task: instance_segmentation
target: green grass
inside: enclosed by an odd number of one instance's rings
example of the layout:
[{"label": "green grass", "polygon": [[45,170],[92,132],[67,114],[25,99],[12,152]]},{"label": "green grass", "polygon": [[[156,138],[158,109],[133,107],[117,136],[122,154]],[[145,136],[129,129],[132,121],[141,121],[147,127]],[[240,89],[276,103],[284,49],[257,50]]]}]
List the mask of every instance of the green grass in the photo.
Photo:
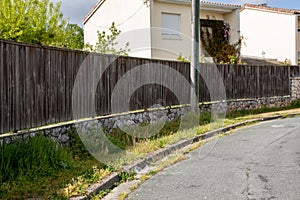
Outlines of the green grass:
[{"label": "green grass", "polygon": [[[60,193],[60,189],[70,182],[73,178],[82,174],[87,174],[91,170],[93,166],[98,165],[101,169],[104,166],[90,156],[83,158],[84,150],[72,152],[72,150],[76,147],[71,144],[69,148],[63,148],[51,139],[46,138],[41,135],[20,142],[15,142],[11,144],[2,144],[0,147],[0,199],[21,199],[32,198],[55,199],[66,199],[66,197]],[[79,142],[72,141],[74,144]]]},{"label": "green grass", "polygon": [[[177,132],[180,124],[180,119],[178,118],[170,122],[167,122],[159,132],[152,136],[146,139],[145,138],[141,138],[138,133],[134,136],[127,134],[123,131],[118,129],[113,129],[110,133],[106,132],[106,137],[114,144],[120,148],[125,149],[129,147],[134,146],[138,143],[140,143],[150,139],[151,140],[152,140],[163,137],[163,136],[167,136]],[[148,131],[151,132],[151,130]]]},{"label": "green grass", "polygon": [[[195,123],[191,123],[191,126],[186,126],[191,128],[184,130],[179,130],[180,119],[176,119],[172,121],[165,124],[162,130],[161,130],[155,135],[149,138],[145,139],[137,137],[133,137],[120,130],[114,129],[112,133],[106,133],[107,137],[117,146],[131,153],[128,157],[124,158],[113,163],[115,169],[120,169],[122,165],[123,165],[139,157],[142,157],[148,153],[165,147],[168,145],[173,144],[183,139],[191,138],[192,137],[206,132],[213,129],[243,121],[248,119],[252,119],[255,115],[270,112],[280,111],[289,109],[298,108],[300,107],[300,100],[292,102],[291,106],[276,108],[272,108],[264,107],[260,109],[254,110],[244,110],[227,113],[226,118],[223,123],[218,123],[218,121],[213,121],[211,117],[211,113],[207,112],[202,112],[199,118],[199,127],[193,127],[192,125]],[[192,121],[193,116],[188,116],[187,121]]]},{"label": "green grass", "polygon": [[16,180],[20,177],[25,176],[34,179],[36,174],[38,173],[46,176],[55,174],[56,171],[63,169],[67,169],[71,167],[71,158],[70,154],[57,144],[50,140],[40,135],[23,142],[16,142],[12,144],[8,145],[1,145],[0,164],[0,183]]}]

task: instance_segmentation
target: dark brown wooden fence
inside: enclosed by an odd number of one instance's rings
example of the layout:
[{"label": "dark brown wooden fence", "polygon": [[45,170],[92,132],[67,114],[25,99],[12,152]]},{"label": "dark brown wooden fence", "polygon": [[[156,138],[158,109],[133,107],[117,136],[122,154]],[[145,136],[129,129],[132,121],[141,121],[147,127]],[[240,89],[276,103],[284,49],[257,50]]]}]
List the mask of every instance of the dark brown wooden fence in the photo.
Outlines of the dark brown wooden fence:
[{"label": "dark brown wooden fence", "polygon": [[[72,95],[73,90],[77,91],[76,105],[73,105],[79,112],[78,118],[91,117],[95,115],[106,115],[112,113],[111,100],[114,89],[124,76],[129,75],[128,90],[122,90],[118,97],[120,101],[124,101],[125,93],[136,86],[141,86],[127,98],[130,110],[148,108],[155,104],[160,104],[166,106],[190,102],[190,90],[185,88],[182,80],[173,76],[175,71],[189,83],[190,68],[188,63],[172,61],[155,60],[94,54],[89,54],[85,52],[16,43],[0,40],[0,133],[24,129],[66,121],[74,119],[72,107]],[[202,64],[200,68],[200,101],[223,100],[222,89],[223,82],[227,99],[235,99],[256,98],[289,95],[290,76],[299,76],[300,71],[298,66],[287,67],[283,66],[255,66],[233,65],[220,65]],[[79,69],[87,69],[79,85],[74,90],[74,85]],[[159,84],[167,80],[170,85],[177,90],[177,95],[168,87],[164,87]],[[148,66],[150,70],[138,71],[138,66]],[[134,70],[138,72],[141,76],[134,76]],[[100,78],[101,70],[107,65]],[[95,106],[91,101],[95,96]],[[143,86],[146,78],[149,83]],[[182,98],[177,98],[179,93]]]}]

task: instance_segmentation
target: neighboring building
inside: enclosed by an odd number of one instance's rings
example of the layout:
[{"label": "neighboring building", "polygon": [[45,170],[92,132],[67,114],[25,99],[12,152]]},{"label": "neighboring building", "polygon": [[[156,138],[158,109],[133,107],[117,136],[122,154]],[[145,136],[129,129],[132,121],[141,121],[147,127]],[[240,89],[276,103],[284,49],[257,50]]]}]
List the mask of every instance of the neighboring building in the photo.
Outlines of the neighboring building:
[{"label": "neighboring building", "polygon": [[[107,31],[113,21],[115,22],[117,29],[122,31],[124,37],[120,41],[121,45],[129,41],[129,48],[131,49],[130,56],[160,59],[176,59],[180,53],[185,57],[189,57],[191,50],[191,0],[132,0],[128,1],[120,0],[100,0],[96,5],[83,20],[84,28],[84,33],[85,43],[94,44],[97,42],[97,31]],[[240,6],[235,5],[200,1],[200,17],[206,25],[208,21],[218,20],[229,25],[229,39],[230,43],[234,43],[238,41],[240,37],[239,16]]]},{"label": "neighboring building", "polygon": [[282,62],[289,60],[293,65],[299,64],[300,52],[300,32],[299,34],[300,28],[299,17],[300,11],[287,9],[269,7],[265,4],[259,5],[246,4],[242,7],[240,15],[241,34],[244,38],[245,45],[242,46],[241,55],[244,57],[253,57],[271,59],[276,59]]}]

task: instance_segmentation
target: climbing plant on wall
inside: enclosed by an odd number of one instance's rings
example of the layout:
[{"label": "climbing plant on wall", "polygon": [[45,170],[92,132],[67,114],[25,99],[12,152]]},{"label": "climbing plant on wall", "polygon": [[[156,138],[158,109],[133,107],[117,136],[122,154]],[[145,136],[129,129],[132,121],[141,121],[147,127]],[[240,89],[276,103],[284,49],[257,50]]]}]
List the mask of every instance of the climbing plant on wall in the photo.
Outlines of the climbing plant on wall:
[{"label": "climbing plant on wall", "polygon": [[202,46],[211,57],[213,57],[215,63],[229,63],[233,64],[238,62],[240,57],[240,48],[242,39],[239,39],[239,41],[233,44],[230,44],[230,26],[222,21],[218,20],[201,20],[201,27],[200,31],[201,35],[201,42]]}]

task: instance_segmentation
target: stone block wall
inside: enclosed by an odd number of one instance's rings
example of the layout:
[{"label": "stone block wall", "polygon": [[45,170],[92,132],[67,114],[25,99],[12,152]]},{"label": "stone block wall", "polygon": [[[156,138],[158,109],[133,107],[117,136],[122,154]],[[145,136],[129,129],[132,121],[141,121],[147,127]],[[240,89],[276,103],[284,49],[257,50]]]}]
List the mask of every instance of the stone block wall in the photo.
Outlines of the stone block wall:
[{"label": "stone block wall", "polygon": [[[170,121],[175,119],[189,112],[190,108],[189,106],[181,106],[183,107],[159,109],[148,111],[133,112],[133,113],[97,118],[74,123],[73,122],[67,123],[63,125],[54,125],[50,127],[42,128],[34,130],[24,131],[17,133],[0,135],[0,142],[10,143],[14,141],[21,141],[27,139],[25,138],[34,137],[38,132],[56,141],[60,144],[64,146],[68,145],[70,139],[71,139],[67,132],[76,127],[79,128],[89,129],[92,124],[97,123],[97,126],[105,128],[108,132],[115,128],[117,129],[123,126],[130,126],[135,124],[148,123],[154,123],[163,118],[166,121]],[[290,105],[293,99],[289,97],[271,97],[273,98],[237,100],[224,102],[206,103],[199,105],[200,112],[208,112],[212,110],[218,113],[222,113],[234,111],[239,110],[248,110],[259,109],[265,107],[285,107]]]},{"label": "stone block wall", "polygon": [[295,77],[291,79],[291,97],[293,100],[300,99],[300,77]]},{"label": "stone block wall", "polygon": [[98,127],[101,127],[110,132],[113,129],[117,129],[123,126],[130,126],[136,124],[148,123],[152,123],[152,124],[161,119],[163,119],[168,122],[173,120],[188,112],[190,108],[188,107],[181,107],[179,108],[170,108],[160,109],[149,111],[145,111],[135,112],[131,113],[105,117],[101,117],[94,119],[87,120],[74,123],[70,122],[63,125],[54,125],[49,127],[34,129],[27,131],[21,131],[17,133],[6,134],[0,135],[0,142],[10,143],[24,140],[31,137],[35,137],[39,133],[44,135],[49,138],[51,138],[56,141],[63,146],[67,146],[71,138],[69,136],[68,131],[76,128],[89,130],[91,126],[97,124]]},{"label": "stone block wall", "polygon": [[63,146],[67,146],[70,140],[70,138],[68,134],[68,131],[72,129],[73,125],[74,124],[63,124],[65,125],[53,126],[48,128],[44,128],[36,129],[25,131],[21,131],[17,133],[11,133],[0,135],[0,142],[3,142],[7,144],[14,142],[19,142],[25,140],[29,138],[34,137],[38,134],[43,134],[43,135],[56,141]]}]

